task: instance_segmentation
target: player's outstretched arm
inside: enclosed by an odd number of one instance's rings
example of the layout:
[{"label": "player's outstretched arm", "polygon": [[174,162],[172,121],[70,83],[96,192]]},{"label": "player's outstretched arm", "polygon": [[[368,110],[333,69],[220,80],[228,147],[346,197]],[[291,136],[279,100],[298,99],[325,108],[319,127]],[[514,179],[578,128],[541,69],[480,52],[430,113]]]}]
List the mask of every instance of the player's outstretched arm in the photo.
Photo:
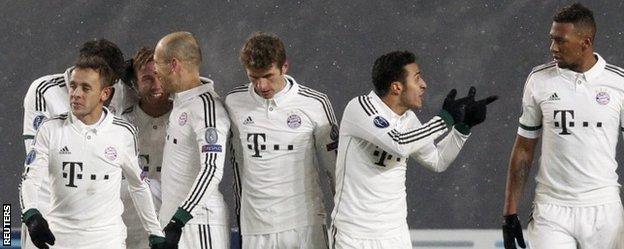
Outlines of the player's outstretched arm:
[{"label": "player's outstretched arm", "polygon": [[[435,172],[441,172],[447,169],[456,158],[468,137],[472,127],[485,121],[487,109],[487,105],[495,101],[498,96],[491,96],[475,102],[476,87],[471,87],[467,96],[458,100],[454,101],[454,91],[452,90],[447,97],[443,109],[446,110],[459,110],[455,112],[454,120],[460,120],[455,125],[452,131],[447,134],[445,138],[440,141],[437,145],[434,145],[433,139],[429,139],[429,144],[424,145],[421,149],[412,154],[411,157],[418,161],[418,163]],[[465,111],[462,113],[462,107]]]},{"label": "player's outstretched arm", "polygon": [[532,164],[534,153],[538,140],[537,138],[532,139],[517,135],[516,140],[511,155],[507,176],[507,181],[505,195],[503,231],[504,243],[506,249],[512,248],[516,248],[515,244],[517,239],[519,245],[523,248],[526,248],[524,241],[521,225],[517,215],[518,204],[521,198],[524,186],[529,175]]}]

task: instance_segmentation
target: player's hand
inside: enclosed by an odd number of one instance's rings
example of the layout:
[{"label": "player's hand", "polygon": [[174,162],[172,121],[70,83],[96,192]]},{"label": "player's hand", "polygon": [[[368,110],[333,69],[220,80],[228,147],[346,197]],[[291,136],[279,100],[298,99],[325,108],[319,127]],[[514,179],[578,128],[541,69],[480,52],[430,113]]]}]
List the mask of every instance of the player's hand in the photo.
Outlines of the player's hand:
[{"label": "player's hand", "polygon": [[25,218],[24,222],[28,228],[28,230],[31,240],[36,247],[42,249],[47,249],[49,248],[48,244],[53,246],[55,242],[55,238],[50,230],[47,222],[39,212],[39,211],[35,209],[31,209],[24,213]]},{"label": "player's hand", "polygon": [[442,109],[452,116],[453,120],[453,124],[449,124],[447,125],[452,125],[463,121],[465,113],[465,108],[466,104],[461,102],[461,101],[455,99],[455,98],[457,94],[457,90],[456,89],[452,89],[447,95],[443,103],[443,105]]},{"label": "player's hand", "polygon": [[149,238],[149,243],[150,249],[168,249],[170,248],[166,242],[166,241],[165,237],[163,237],[155,235],[150,235]]},{"label": "player's hand", "polygon": [[178,209],[171,219],[169,223],[165,227],[163,230],[165,234],[165,240],[168,248],[178,249],[178,243],[181,237],[182,229],[185,225],[193,216],[182,208],[178,208]]},{"label": "player's hand", "polygon": [[485,121],[486,117],[487,109],[487,105],[497,100],[498,96],[494,95],[474,102],[474,96],[476,92],[475,88],[471,88],[471,93],[469,93],[469,97],[473,100],[467,104],[465,113],[465,117],[463,122],[470,127],[472,127]]},{"label": "player's hand", "polygon": [[512,214],[504,216],[504,222],[502,228],[503,232],[504,246],[505,249],[516,249],[516,239],[518,244],[521,248],[526,248],[526,247],[522,232],[522,228],[519,220],[517,214]]}]

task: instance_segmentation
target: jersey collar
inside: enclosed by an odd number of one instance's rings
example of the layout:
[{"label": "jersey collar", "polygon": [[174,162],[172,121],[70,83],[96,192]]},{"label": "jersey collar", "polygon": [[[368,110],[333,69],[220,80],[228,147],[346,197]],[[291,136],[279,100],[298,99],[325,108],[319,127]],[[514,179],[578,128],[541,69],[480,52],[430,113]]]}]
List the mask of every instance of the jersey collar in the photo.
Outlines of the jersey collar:
[{"label": "jersey collar", "polygon": [[263,97],[256,93],[253,87],[253,83],[249,83],[249,90],[254,99],[259,103],[263,105],[269,105],[278,106],[286,100],[292,93],[296,93],[299,88],[297,83],[294,78],[288,75],[284,75],[286,83],[283,89],[274,95],[272,99],[264,99]]},{"label": "jersey collar", "polygon": [[571,70],[557,67],[558,71],[564,78],[574,81],[578,79],[582,79],[586,82],[590,82],[598,78],[603,71],[606,65],[606,61],[597,53],[594,53],[597,59],[597,61],[594,66],[587,71],[583,73],[579,73]]},{"label": "jersey collar", "polygon": [[97,131],[103,129],[108,126],[108,124],[112,123],[112,122],[114,115],[112,115],[107,107],[103,107],[103,110],[102,115],[104,115],[103,119],[101,118],[99,122],[94,126],[90,127],[90,126],[85,124],[76,117],[71,111],[70,109],[69,114],[69,119],[68,119],[72,126],[77,130],[82,133],[84,131],[90,130],[94,133],[97,133]]},{"label": "jersey collar", "polygon": [[177,93],[173,94],[173,98],[174,102],[182,102],[190,99],[208,91],[214,91],[213,83],[211,80],[205,79],[205,80],[209,81],[190,89]]}]

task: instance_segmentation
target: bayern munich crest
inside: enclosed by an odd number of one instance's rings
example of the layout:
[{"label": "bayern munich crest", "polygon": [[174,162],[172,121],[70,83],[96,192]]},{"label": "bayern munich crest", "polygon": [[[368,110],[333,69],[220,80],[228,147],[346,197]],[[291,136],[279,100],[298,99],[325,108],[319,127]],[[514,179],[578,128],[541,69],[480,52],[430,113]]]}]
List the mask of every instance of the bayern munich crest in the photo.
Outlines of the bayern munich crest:
[{"label": "bayern munich crest", "polygon": [[608,93],[604,91],[597,93],[596,98],[596,100],[599,104],[604,105],[608,104],[610,101],[610,97]]},{"label": "bayern munich crest", "polygon": [[188,119],[188,114],[185,112],[181,113],[178,119],[178,122],[180,126],[184,126],[187,123]]},{"label": "bayern munich crest", "polygon": [[105,157],[109,160],[112,161],[114,161],[117,157],[117,152],[115,148],[111,146],[112,147],[107,147],[104,152]]},{"label": "bayern munich crest", "polygon": [[299,127],[300,127],[302,121],[300,117],[301,116],[299,116],[295,114],[291,114],[287,119],[287,123],[288,127],[293,128],[291,129],[295,129]]}]

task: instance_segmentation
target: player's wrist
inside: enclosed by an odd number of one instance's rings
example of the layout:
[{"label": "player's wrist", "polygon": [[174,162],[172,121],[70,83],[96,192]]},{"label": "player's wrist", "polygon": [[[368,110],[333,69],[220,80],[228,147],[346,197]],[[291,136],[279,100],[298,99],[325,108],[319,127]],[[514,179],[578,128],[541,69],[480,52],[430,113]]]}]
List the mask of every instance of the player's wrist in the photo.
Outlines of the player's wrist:
[{"label": "player's wrist", "polygon": [[460,123],[456,123],[454,126],[457,131],[464,135],[469,135],[471,131],[471,127],[468,125],[462,122],[458,122]]},{"label": "player's wrist", "polygon": [[34,217],[38,216],[42,216],[40,212],[36,209],[34,208],[30,208],[32,209],[29,209],[25,212],[23,213],[22,217],[22,221],[26,224],[28,224]]},{"label": "player's wrist", "polygon": [[189,220],[193,218],[193,217],[190,213],[183,209],[179,207],[175,213],[172,218],[172,220],[175,220],[181,224],[181,226],[184,226]]},{"label": "player's wrist", "polygon": [[149,245],[151,246],[164,243],[166,242],[165,237],[160,236],[152,234],[150,234],[148,239],[149,241]]},{"label": "player's wrist", "polygon": [[448,128],[452,127],[455,123],[455,121],[453,117],[447,110],[441,109],[439,113],[438,114],[439,117],[443,120],[447,127]]}]

